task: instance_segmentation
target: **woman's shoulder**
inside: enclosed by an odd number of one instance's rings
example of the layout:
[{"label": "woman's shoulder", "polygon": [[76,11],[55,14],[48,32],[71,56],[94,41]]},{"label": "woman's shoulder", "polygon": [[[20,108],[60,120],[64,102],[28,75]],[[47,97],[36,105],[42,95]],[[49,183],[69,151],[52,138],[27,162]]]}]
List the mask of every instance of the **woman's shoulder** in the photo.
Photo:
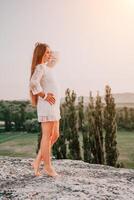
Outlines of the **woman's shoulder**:
[{"label": "woman's shoulder", "polygon": [[41,71],[44,70],[45,66],[45,65],[41,63],[42,64],[37,64],[35,68],[37,68],[35,69]]}]

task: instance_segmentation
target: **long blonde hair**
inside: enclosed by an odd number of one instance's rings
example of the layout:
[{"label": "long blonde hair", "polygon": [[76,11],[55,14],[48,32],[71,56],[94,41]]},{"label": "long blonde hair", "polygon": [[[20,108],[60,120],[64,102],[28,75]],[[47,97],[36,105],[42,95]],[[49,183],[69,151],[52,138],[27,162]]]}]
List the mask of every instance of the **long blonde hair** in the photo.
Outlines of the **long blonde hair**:
[{"label": "long blonde hair", "polygon": [[[40,64],[42,62],[42,58],[47,48],[48,47],[50,46],[45,43],[38,43],[38,41],[35,45],[35,48],[33,54],[32,62],[31,66],[31,69],[30,80],[34,72],[36,65]],[[30,88],[30,101],[32,105],[32,106],[36,107],[38,99],[38,96],[37,95],[33,95],[32,91],[31,90]]]}]

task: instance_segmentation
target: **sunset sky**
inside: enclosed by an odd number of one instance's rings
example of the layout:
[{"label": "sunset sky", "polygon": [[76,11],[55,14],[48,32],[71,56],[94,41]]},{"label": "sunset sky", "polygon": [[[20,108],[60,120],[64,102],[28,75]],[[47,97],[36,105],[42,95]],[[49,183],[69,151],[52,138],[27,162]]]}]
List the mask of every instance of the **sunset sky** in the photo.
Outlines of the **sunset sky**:
[{"label": "sunset sky", "polygon": [[59,51],[60,55],[60,61],[55,67],[57,78],[61,86],[62,96],[65,96],[65,91],[68,87],[76,92],[78,96],[81,95],[88,96],[90,89],[95,96],[97,90],[103,95],[106,83],[110,85],[113,93],[130,92],[134,92],[134,0],[18,0],[0,0],[0,25],[1,29],[0,38],[0,84],[1,88],[0,93],[0,99],[28,99],[29,97],[28,88],[32,56],[34,45],[37,41],[48,43],[53,50]]}]

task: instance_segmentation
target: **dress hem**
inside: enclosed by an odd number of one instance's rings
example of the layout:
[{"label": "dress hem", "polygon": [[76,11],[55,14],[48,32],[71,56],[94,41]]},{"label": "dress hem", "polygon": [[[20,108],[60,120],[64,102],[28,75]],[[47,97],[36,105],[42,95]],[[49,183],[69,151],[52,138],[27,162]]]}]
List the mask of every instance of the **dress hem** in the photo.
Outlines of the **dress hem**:
[{"label": "dress hem", "polygon": [[61,119],[61,116],[57,117],[53,116],[38,116],[38,122],[42,122],[53,121],[57,121]]}]

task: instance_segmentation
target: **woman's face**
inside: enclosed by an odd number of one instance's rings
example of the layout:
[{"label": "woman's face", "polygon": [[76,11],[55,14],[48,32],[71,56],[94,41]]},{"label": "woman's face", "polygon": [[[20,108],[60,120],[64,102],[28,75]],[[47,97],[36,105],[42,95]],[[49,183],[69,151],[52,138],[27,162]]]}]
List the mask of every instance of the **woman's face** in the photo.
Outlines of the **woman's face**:
[{"label": "woman's face", "polygon": [[45,52],[42,58],[42,62],[44,63],[48,61],[51,57],[51,49],[48,47],[47,47]]}]

